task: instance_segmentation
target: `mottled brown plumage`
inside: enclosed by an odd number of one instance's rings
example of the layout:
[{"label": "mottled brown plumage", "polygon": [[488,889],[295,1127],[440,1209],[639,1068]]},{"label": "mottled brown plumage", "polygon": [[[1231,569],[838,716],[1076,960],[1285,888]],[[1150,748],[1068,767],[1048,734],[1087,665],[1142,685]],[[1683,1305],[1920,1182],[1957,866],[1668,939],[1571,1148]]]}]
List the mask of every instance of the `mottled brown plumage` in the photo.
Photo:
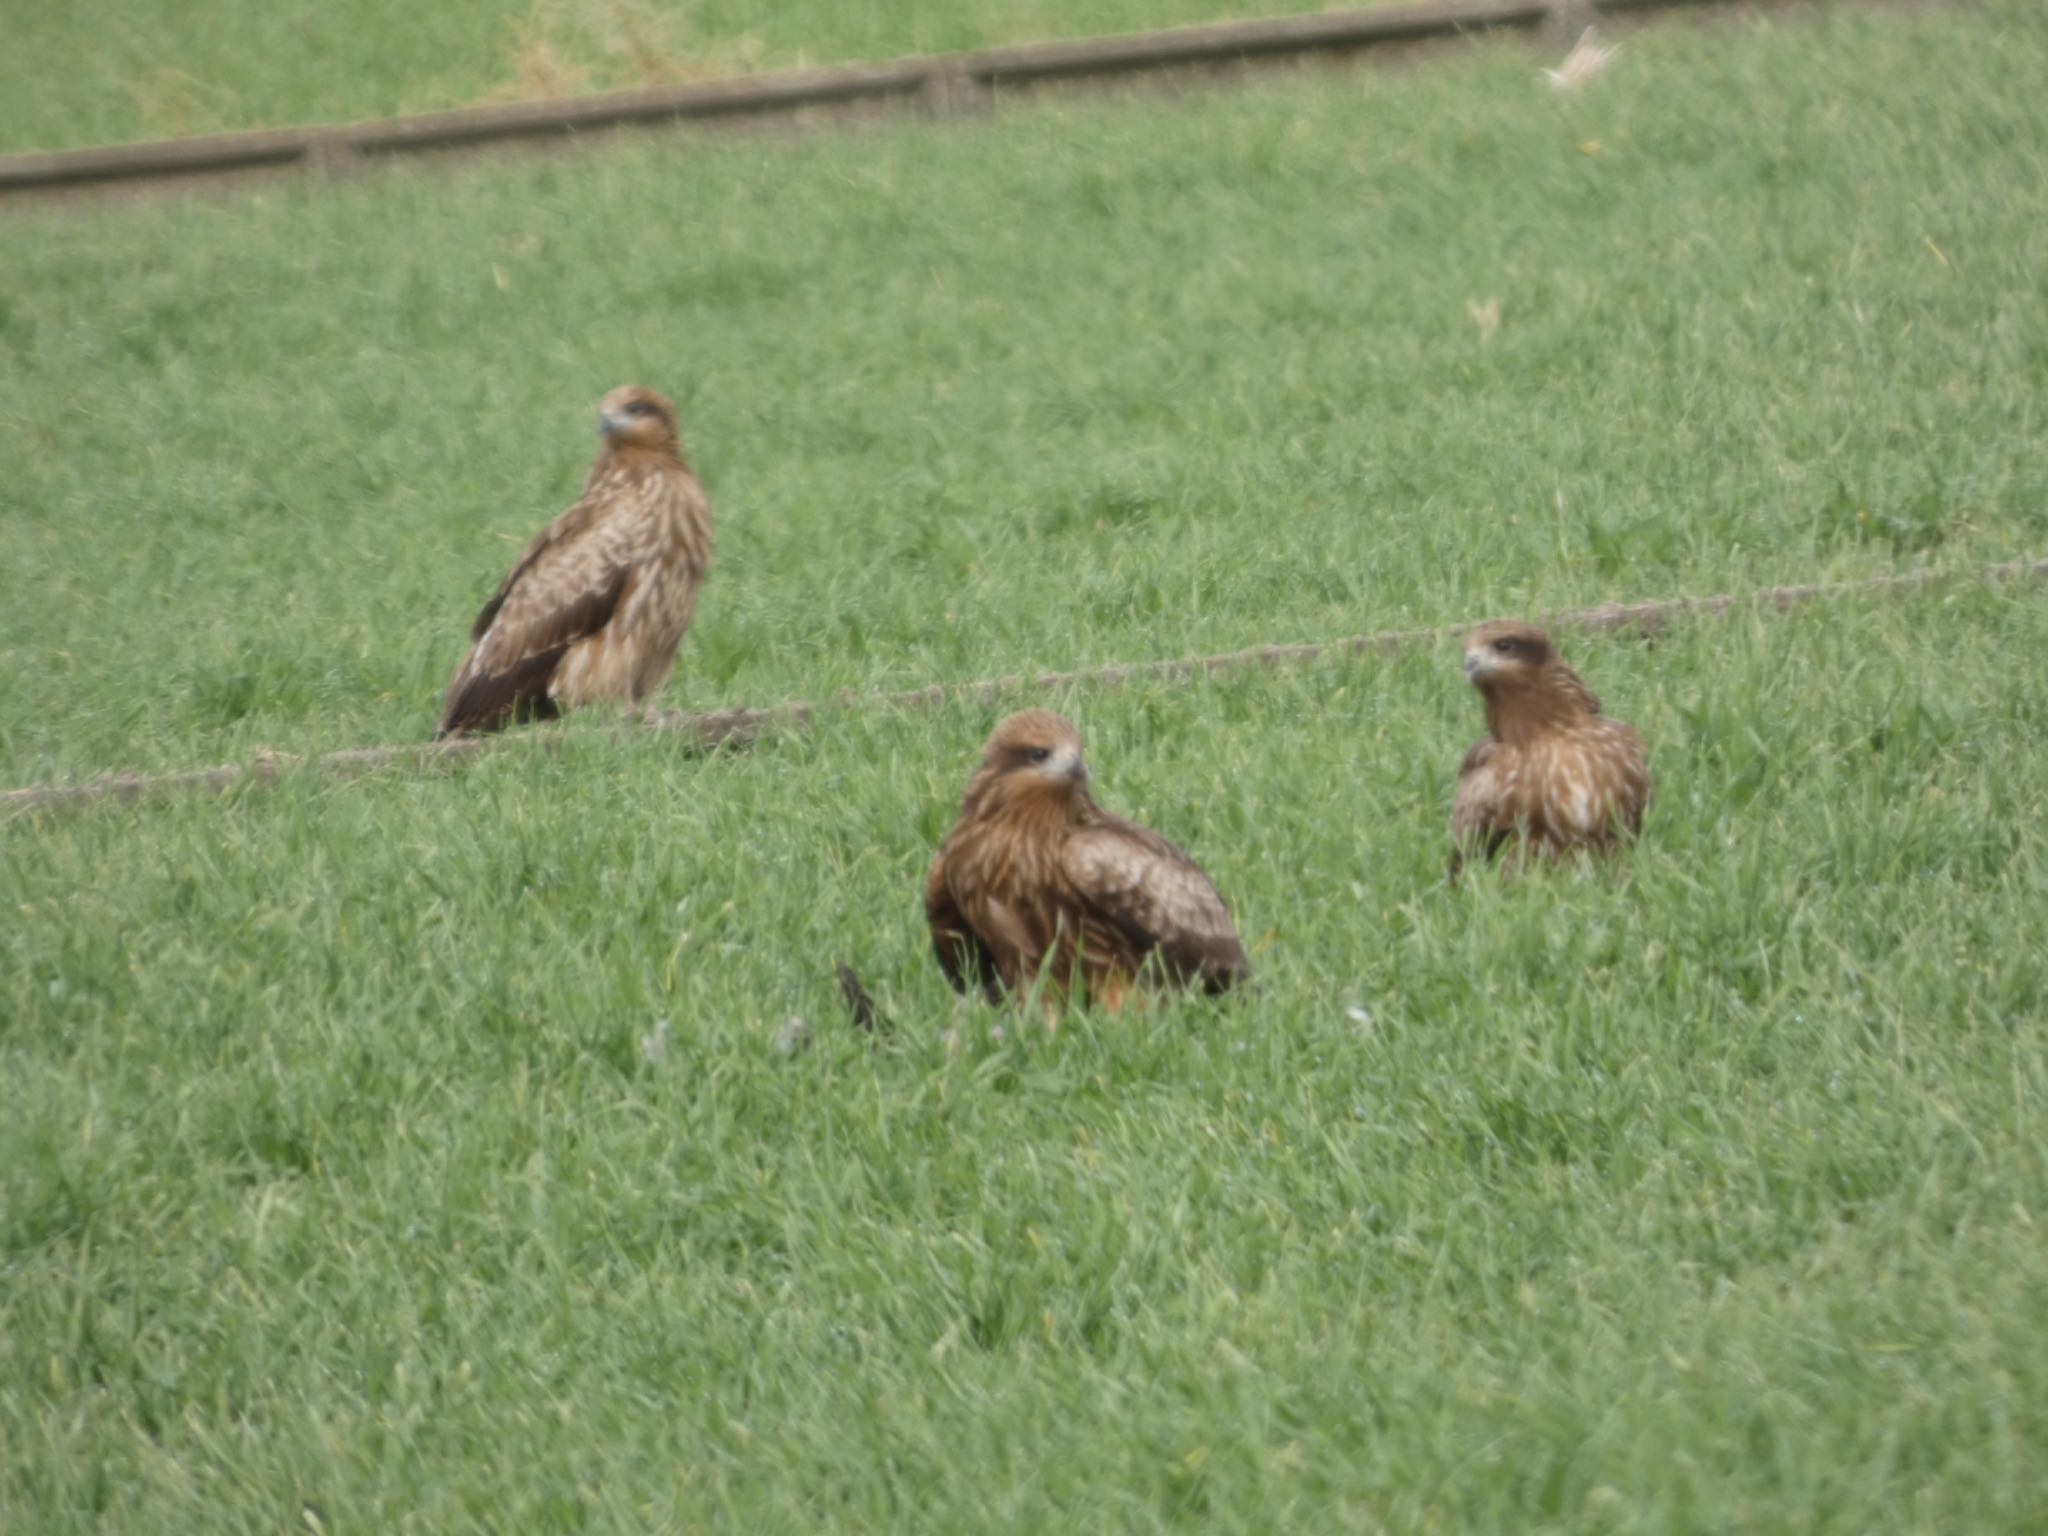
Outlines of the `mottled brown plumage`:
[{"label": "mottled brown plumage", "polygon": [[599,697],[636,703],[654,693],[666,679],[712,555],[711,511],[701,486],[681,456],[674,407],[662,395],[636,385],[613,390],[599,405],[603,443],[578,501],[549,524],[528,546],[472,625],[473,647],[450,681],[439,735],[492,730],[517,719],[546,718]]},{"label": "mottled brown plumage", "polygon": [[1464,673],[1484,699],[1488,734],[1471,748],[1461,765],[1452,814],[1453,877],[1468,856],[1492,857],[1513,841],[1529,854],[1555,858],[1578,847],[1607,852],[1622,836],[1637,833],[1649,798],[1650,783],[1643,741],[1633,728],[1600,715],[1598,702],[1537,627],[1512,619],[1478,626],[1464,640]]},{"label": "mottled brown plumage", "polygon": [[1056,714],[1033,709],[1006,718],[993,732],[963,798],[959,818],[930,867],[925,886],[926,914],[939,962],[956,990],[978,987],[992,1000],[1030,987],[1041,974],[1057,991],[1080,987],[1086,996],[1115,1008],[1135,986],[1194,985],[1218,993],[1246,977],[1249,965],[1225,905],[1203,872],[1181,850],[1147,829],[1103,811],[1090,797],[1080,738],[1072,725]]}]

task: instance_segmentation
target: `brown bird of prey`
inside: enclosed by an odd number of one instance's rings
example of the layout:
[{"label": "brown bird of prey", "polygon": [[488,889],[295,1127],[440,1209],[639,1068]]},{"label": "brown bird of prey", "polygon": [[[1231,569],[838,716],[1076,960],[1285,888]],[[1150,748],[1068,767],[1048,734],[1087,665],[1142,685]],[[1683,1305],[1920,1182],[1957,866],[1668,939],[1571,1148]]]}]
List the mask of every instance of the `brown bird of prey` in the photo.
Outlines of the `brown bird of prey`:
[{"label": "brown bird of prey", "polygon": [[989,738],[962,800],[960,815],[929,869],[925,887],[926,914],[938,960],[956,991],[978,986],[990,1000],[1028,988],[1043,973],[1049,985],[1118,1007],[1133,988],[1195,985],[1216,994],[1247,976],[1248,962],[1226,906],[1206,876],[1181,850],[1149,830],[1102,810],[1090,796],[1080,736],[1067,720],[1044,710],[1029,710],[1004,719]]},{"label": "brown bird of prey", "polygon": [[449,684],[439,735],[494,730],[512,721],[553,718],[563,710],[603,697],[636,704],[656,691],[668,675],[712,554],[711,510],[701,486],[680,454],[675,411],[668,399],[649,389],[629,385],[609,392],[599,404],[602,444],[578,500],[532,540],[473,623],[472,648]]},{"label": "brown bird of prey", "polygon": [[1491,857],[1517,839],[1526,853],[1554,858],[1581,847],[1606,852],[1624,835],[1638,831],[1650,795],[1650,782],[1643,740],[1633,728],[1600,715],[1598,701],[1556,651],[1543,631],[1523,621],[1506,620],[1480,625],[1464,638],[1463,671],[1483,697],[1488,734],[1470,749],[1460,768],[1452,815],[1453,878],[1467,856]]}]

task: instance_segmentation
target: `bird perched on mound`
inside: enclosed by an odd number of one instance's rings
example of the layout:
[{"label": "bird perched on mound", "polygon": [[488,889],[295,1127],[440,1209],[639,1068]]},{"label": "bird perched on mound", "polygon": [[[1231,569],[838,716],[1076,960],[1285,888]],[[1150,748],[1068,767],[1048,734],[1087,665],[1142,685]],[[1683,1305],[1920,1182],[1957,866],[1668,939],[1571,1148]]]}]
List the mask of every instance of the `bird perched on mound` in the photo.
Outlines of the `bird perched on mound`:
[{"label": "bird perched on mound", "polygon": [[1472,747],[1461,764],[1452,815],[1453,879],[1469,854],[1492,858],[1510,840],[1520,839],[1526,852],[1554,858],[1581,846],[1604,852],[1639,829],[1651,790],[1644,745],[1635,729],[1599,715],[1599,702],[1558,654],[1542,630],[1511,619],[1478,626],[1465,637],[1463,671],[1484,699],[1488,734]]},{"label": "bird perched on mound", "polygon": [[668,399],[650,389],[627,385],[605,395],[598,412],[603,443],[577,502],[551,522],[528,546],[472,625],[473,646],[449,684],[439,735],[493,730],[517,720],[554,717],[564,709],[603,697],[638,703],[665,681],[712,555],[711,511],[701,486],[680,454],[675,411]]},{"label": "bird perched on mound", "polygon": [[938,960],[956,991],[978,985],[990,999],[1029,987],[1042,972],[1052,986],[1118,1007],[1135,986],[1196,985],[1217,994],[1248,975],[1247,960],[1225,904],[1201,870],[1178,848],[1147,829],[1103,811],[1091,798],[1079,734],[1067,720],[1044,710],[1029,710],[1004,719],[989,738],[962,800],[960,816],[929,869],[925,889],[926,914]]}]

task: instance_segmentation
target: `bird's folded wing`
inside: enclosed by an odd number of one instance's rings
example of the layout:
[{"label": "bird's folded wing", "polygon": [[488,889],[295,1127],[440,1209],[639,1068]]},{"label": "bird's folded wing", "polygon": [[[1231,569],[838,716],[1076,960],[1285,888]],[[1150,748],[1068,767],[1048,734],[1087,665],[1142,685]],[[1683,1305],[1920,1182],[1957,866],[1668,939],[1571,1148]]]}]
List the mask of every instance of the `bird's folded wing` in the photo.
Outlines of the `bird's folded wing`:
[{"label": "bird's folded wing", "polygon": [[1490,767],[1501,748],[1498,740],[1490,735],[1480,739],[1470,748],[1460,764],[1459,779],[1463,780]]},{"label": "bird's folded wing", "polygon": [[479,617],[479,636],[467,670],[473,675],[499,675],[540,654],[560,650],[602,628],[611,618],[649,541],[646,520],[632,516],[632,506],[612,503],[601,517],[579,517],[590,505],[580,502],[539,537]]},{"label": "bird's folded wing", "polygon": [[978,986],[992,1001],[1000,996],[1000,977],[990,945],[971,927],[954,897],[946,875],[945,853],[943,849],[928,870],[924,894],[927,920],[935,953],[945,977],[957,992],[965,993]]},{"label": "bird's folded wing", "polygon": [[586,495],[555,518],[528,543],[500,585],[477,614],[470,633],[472,642],[482,639],[493,623],[509,595],[540,557],[558,544],[565,543],[587,530],[600,514],[607,501],[604,497]]},{"label": "bird's folded wing", "polygon": [[1462,838],[1480,828],[1490,826],[1499,807],[1500,791],[1498,768],[1503,749],[1496,738],[1488,735],[1475,743],[1461,763],[1453,802],[1452,823],[1454,836]]},{"label": "bird's folded wing", "polygon": [[1141,956],[1155,951],[1176,979],[1199,975],[1215,984],[1225,984],[1248,970],[1243,948],[1224,902],[1204,873],[1175,846],[1134,823],[1114,821],[1078,832],[1068,839],[1063,856],[1063,872],[1090,909]]}]

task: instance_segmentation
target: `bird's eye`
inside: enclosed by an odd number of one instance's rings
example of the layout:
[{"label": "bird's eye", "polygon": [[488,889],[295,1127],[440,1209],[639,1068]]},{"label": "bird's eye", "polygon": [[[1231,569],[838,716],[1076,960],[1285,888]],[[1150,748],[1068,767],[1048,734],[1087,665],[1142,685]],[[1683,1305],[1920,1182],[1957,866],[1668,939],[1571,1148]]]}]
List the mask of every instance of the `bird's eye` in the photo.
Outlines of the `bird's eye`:
[{"label": "bird's eye", "polygon": [[1028,761],[1035,763],[1047,761],[1052,754],[1050,748],[1040,747],[1032,747],[1025,750],[1025,756]]},{"label": "bird's eye", "polygon": [[633,416],[643,416],[649,414],[652,409],[648,402],[641,400],[635,400],[628,403],[624,408],[625,414]]},{"label": "bird's eye", "polygon": [[1510,654],[1515,650],[1516,642],[1508,638],[1500,638],[1493,642],[1493,650],[1503,654]]}]

